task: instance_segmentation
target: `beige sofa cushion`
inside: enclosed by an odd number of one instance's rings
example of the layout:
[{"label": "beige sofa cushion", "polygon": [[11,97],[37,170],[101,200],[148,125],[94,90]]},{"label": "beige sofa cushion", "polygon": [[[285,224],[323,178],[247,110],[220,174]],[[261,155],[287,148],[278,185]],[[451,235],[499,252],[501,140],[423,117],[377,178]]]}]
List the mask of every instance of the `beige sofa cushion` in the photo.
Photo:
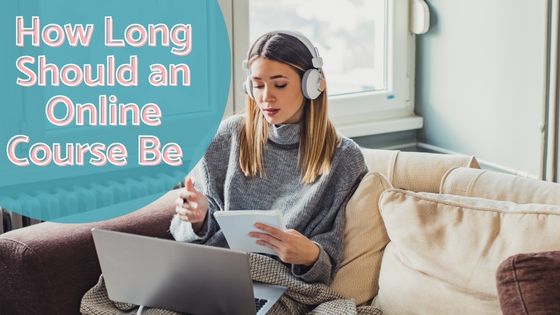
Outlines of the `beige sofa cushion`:
[{"label": "beige sofa cushion", "polygon": [[365,161],[368,167],[369,171],[372,171],[380,173],[388,179],[389,174],[391,173],[394,166],[396,160],[400,151],[396,150],[390,150],[374,149],[362,148],[362,152],[364,156]]},{"label": "beige sofa cushion", "polygon": [[443,177],[440,188],[440,192],[446,194],[479,197],[483,198],[516,202],[517,203],[532,203],[553,204],[560,205],[560,184],[548,182],[485,170],[465,168],[461,167],[452,169]]},{"label": "beige sofa cushion", "polygon": [[347,298],[354,298],[358,305],[370,302],[377,293],[379,272],[383,250],[388,242],[388,238],[378,208],[378,201],[382,192],[390,186],[386,179],[379,173],[371,172],[364,177],[356,191],[348,202],[346,209],[346,222],[344,234],[344,246],[341,266],[330,287]]},{"label": "beige sofa cushion", "polygon": [[380,201],[381,214],[391,241],[385,249],[379,279],[379,292],[373,303],[386,314],[500,314],[495,279],[497,266],[508,257],[517,253],[556,250],[560,249],[560,206],[533,204],[516,204],[511,202],[426,193],[415,193],[401,190],[389,189],[382,194]]},{"label": "beige sofa cushion", "polygon": [[443,154],[412,152],[405,152],[389,150],[362,149],[367,166],[370,171],[375,171],[385,176],[394,187],[413,191],[438,192],[440,187],[441,179],[450,168],[459,167],[468,167],[479,168],[479,164],[473,156],[467,156]]}]

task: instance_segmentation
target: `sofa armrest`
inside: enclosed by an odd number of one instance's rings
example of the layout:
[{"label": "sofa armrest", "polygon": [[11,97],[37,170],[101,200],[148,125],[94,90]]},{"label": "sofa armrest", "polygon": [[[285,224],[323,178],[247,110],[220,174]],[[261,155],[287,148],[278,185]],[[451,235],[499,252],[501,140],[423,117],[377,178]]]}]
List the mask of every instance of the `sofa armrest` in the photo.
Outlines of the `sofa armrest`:
[{"label": "sofa armrest", "polygon": [[482,198],[496,200],[509,201],[522,204],[533,203],[556,205],[560,205],[560,184],[552,182],[550,182],[487,170],[459,167],[448,170],[442,179],[440,189],[440,193]]},{"label": "sofa armrest", "polygon": [[480,168],[479,164],[474,156],[468,156],[453,154],[442,154],[418,152],[405,152],[389,150],[370,149],[362,148],[363,155],[369,170],[377,172],[385,176],[389,181],[393,187],[401,189],[410,190],[418,192],[438,192],[441,180],[448,170],[455,167]]},{"label": "sofa armrest", "polygon": [[159,199],[139,210],[118,218],[89,224],[63,224],[47,222],[12,231],[0,236],[0,314],[78,314],[82,295],[96,283],[101,273],[90,229],[94,227],[164,238],[172,238],[168,230],[175,206],[176,191],[170,191]]}]

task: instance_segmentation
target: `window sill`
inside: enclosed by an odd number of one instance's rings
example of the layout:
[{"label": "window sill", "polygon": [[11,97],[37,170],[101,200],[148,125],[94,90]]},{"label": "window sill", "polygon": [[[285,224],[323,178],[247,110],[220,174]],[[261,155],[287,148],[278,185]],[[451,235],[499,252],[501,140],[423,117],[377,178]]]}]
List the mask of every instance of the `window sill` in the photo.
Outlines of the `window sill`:
[{"label": "window sill", "polygon": [[335,123],[335,127],[339,133],[347,137],[355,137],[373,135],[388,133],[411,130],[421,129],[423,126],[423,118],[419,116],[413,115],[406,117],[402,117],[373,121],[369,121],[347,124]]}]

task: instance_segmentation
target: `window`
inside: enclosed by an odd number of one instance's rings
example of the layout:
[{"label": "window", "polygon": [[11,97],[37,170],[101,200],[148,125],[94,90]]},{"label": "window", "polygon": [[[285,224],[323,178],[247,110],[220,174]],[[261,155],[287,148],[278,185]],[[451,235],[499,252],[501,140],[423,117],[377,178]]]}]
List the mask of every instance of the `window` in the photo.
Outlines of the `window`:
[{"label": "window", "polygon": [[[303,33],[318,47],[320,55],[326,60],[336,60],[336,62],[326,62],[323,69],[327,77],[330,95],[337,95],[373,91],[381,91],[386,89],[386,10],[387,0],[364,0],[360,1],[346,0],[329,1],[319,0],[300,1],[296,0],[249,0],[249,38],[251,43],[263,33],[274,30],[297,30]],[[323,8],[315,11],[314,8]]]},{"label": "window", "polygon": [[342,0],[332,1],[310,0],[306,1],[290,0],[223,0],[221,4],[226,20],[231,28],[233,56],[233,94],[234,104],[230,112],[238,113],[243,111],[245,106],[245,97],[242,86],[245,74],[240,64],[245,59],[248,47],[259,35],[271,30],[279,29],[294,30],[303,33],[317,46],[324,61],[324,69],[329,89],[329,107],[330,115],[339,131],[347,136],[359,136],[421,128],[423,119],[414,115],[414,36],[408,31],[409,11],[409,0]]}]

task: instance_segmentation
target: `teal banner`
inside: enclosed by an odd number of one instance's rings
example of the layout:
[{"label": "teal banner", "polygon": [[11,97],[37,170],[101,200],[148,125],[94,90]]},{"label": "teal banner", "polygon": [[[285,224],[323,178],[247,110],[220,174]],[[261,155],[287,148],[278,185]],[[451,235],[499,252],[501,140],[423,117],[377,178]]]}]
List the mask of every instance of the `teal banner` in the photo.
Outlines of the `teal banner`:
[{"label": "teal banner", "polygon": [[0,206],[37,220],[78,223],[109,219],[137,209],[156,199],[183,179],[205,152],[222,118],[227,101],[230,82],[230,46],[224,19],[216,0],[75,1],[65,0],[15,0],[0,4],[0,40],[2,47],[0,54],[0,87],[2,98],[0,104]]}]

